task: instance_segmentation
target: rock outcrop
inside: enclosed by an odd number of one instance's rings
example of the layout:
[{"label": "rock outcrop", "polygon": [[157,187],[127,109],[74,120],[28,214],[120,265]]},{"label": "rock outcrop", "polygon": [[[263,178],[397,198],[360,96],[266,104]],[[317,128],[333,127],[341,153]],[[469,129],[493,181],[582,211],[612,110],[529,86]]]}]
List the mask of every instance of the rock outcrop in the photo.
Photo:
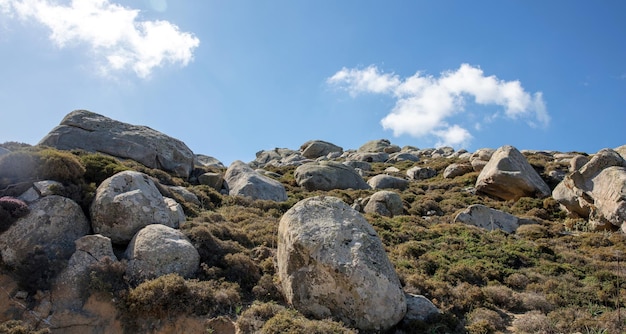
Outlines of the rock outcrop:
[{"label": "rock outcrop", "polygon": [[100,262],[109,261],[113,262],[118,260],[114,254],[111,241],[110,239],[101,235],[87,235],[75,241],[76,250],[69,260],[68,265],[56,278],[52,288],[51,295],[53,302],[53,311],[61,312],[66,309],[80,310],[85,302],[84,298],[88,295],[90,279],[90,267]]},{"label": "rock outcrop", "polygon": [[200,258],[198,251],[194,248],[190,241],[179,231],[164,225],[157,224],[153,224],[145,227],[138,232],[133,238],[128,246],[125,254],[128,259],[127,275],[133,282],[140,282],[146,279],[152,279],[164,275],[172,273],[176,273],[183,277],[190,277],[198,269]]},{"label": "rock outcrop", "polygon": [[48,259],[67,261],[74,252],[75,248],[74,241],[89,233],[90,229],[89,222],[78,204],[70,199],[55,195],[51,195],[42,198],[28,205],[30,212],[25,216],[20,218],[0,235],[0,254],[4,263],[10,266],[17,266],[29,263],[35,249],[41,249]]},{"label": "rock outcrop", "polygon": [[90,210],[92,227],[95,233],[111,238],[113,243],[121,244],[129,242],[134,235],[142,228],[150,224],[161,224],[175,228],[185,220],[181,208],[163,197],[150,177],[143,173],[132,171],[125,171],[116,174],[102,182],[98,188]]},{"label": "rock outcrop", "polygon": [[287,200],[287,194],[283,185],[279,182],[266,176],[262,175],[254,170],[242,161],[234,161],[227,170],[224,176],[224,180],[227,184],[230,196],[242,196],[254,199],[269,200],[280,202]]},{"label": "rock outcrop", "polygon": [[593,227],[609,229],[613,226],[625,228],[623,224],[626,220],[626,160],[618,153],[610,149],[603,149],[596,154],[585,164],[579,169],[566,176],[564,180],[558,184],[552,193],[553,198],[566,208],[569,213],[589,220]]},{"label": "rock outcrop", "polygon": [[528,162],[521,152],[509,145],[501,147],[494,152],[491,158],[481,171],[476,182],[476,190],[504,200],[516,200],[522,197],[536,197],[541,198],[549,196],[551,192],[550,188]]},{"label": "rock outcrop", "polygon": [[297,184],[309,191],[319,190],[346,189],[369,189],[370,187],[356,171],[351,167],[340,163],[329,161],[321,161],[308,163],[300,166],[295,170],[294,175]]},{"label": "rock outcrop", "polygon": [[335,152],[343,153],[343,149],[338,146],[328,142],[319,140],[311,140],[301,145],[300,149],[302,156],[308,159],[315,159],[321,157],[326,156],[330,153]]},{"label": "rock outcrop", "polygon": [[63,150],[82,149],[88,151],[105,153],[117,157],[134,160],[152,168],[160,169],[171,172],[180,177],[187,178],[192,170],[195,156],[191,150],[181,141],[145,126],[132,125],[114,120],[99,114],[84,110],[76,110],[65,116],[61,123],[43,138],[38,145],[44,145]]},{"label": "rock outcrop", "polygon": [[476,204],[470,206],[456,215],[453,222],[458,222],[479,227],[490,231],[497,229],[510,233],[514,233],[522,225],[535,223],[534,221],[520,218],[505,212],[499,210],[493,209],[481,204]]},{"label": "rock outcrop", "polygon": [[381,241],[372,227],[362,215],[337,198],[325,196],[318,196],[300,201],[284,214],[279,224],[277,258],[279,275],[287,301],[304,314],[321,319],[329,317],[334,317],[353,327],[368,331],[384,331],[395,325],[404,317],[406,310],[406,300],[396,273],[385,252]]},{"label": "rock outcrop", "polygon": [[385,139],[375,140],[369,141],[358,148],[357,152],[384,152],[389,154],[398,152],[402,149],[396,145],[392,145],[389,140]]}]

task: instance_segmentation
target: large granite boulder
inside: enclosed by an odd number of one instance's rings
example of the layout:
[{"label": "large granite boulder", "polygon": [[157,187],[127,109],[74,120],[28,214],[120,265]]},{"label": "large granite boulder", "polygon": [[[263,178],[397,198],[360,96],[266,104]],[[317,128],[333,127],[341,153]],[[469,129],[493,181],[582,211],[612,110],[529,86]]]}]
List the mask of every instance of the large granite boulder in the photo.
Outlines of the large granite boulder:
[{"label": "large granite boulder", "polygon": [[596,154],[583,166],[565,177],[563,181],[557,185],[552,193],[553,198],[557,201],[571,214],[588,219],[594,228],[611,228],[611,226],[622,226],[626,219],[626,160],[618,153],[610,149],[603,149]]},{"label": "large granite boulder", "polygon": [[404,190],[409,186],[409,181],[403,178],[393,176],[385,174],[380,174],[371,178],[367,181],[368,185],[373,189],[393,189]]},{"label": "large granite boulder", "polygon": [[145,227],[138,232],[133,238],[127,248],[125,255],[128,260],[127,274],[131,281],[136,282],[140,282],[147,279],[151,279],[171,273],[176,273],[183,277],[190,277],[195,273],[199,265],[200,257],[198,252],[182,232],[164,225],[157,224],[153,224]]},{"label": "large granite boulder", "polygon": [[476,204],[470,206],[456,215],[453,222],[458,222],[479,227],[488,230],[501,230],[509,233],[513,233],[522,225],[535,223],[534,221],[527,219],[523,219],[502,211],[491,208],[481,204]]},{"label": "large granite boulder", "polygon": [[395,325],[404,317],[407,305],[405,296],[396,273],[384,250],[383,244],[373,228],[362,215],[337,198],[325,196],[303,199],[285,213],[279,223],[277,256],[278,272],[285,296],[288,302],[304,314],[320,319],[332,317],[342,321],[348,325],[366,331],[384,331]]},{"label": "large granite boulder", "polygon": [[149,224],[161,224],[176,228],[185,220],[182,210],[174,201],[166,201],[151,178],[147,175],[136,171],[124,171],[114,175],[102,182],[98,188],[90,209],[92,227],[95,233],[111,238],[113,243],[121,244],[129,242],[138,231]]},{"label": "large granite boulder", "polygon": [[395,192],[383,190],[375,193],[366,200],[367,202],[362,210],[366,213],[374,213],[379,214],[383,216],[392,217],[396,215],[401,215],[403,212],[403,203],[401,198],[399,194]]},{"label": "large granite boulder", "polygon": [[416,166],[408,169],[406,172],[407,177],[412,180],[422,180],[431,178],[437,175],[437,171],[435,169],[428,167],[420,167]]},{"label": "large granite boulder", "polygon": [[201,154],[196,154],[195,156],[195,160],[194,164],[206,167],[220,168],[226,168],[221,161],[214,157]]},{"label": "large granite boulder", "polygon": [[76,110],[65,116],[60,125],[56,127],[41,140],[38,145],[50,146],[61,150],[82,149],[93,152],[99,152],[122,158],[135,160],[151,168],[156,168],[171,172],[180,177],[187,178],[192,170],[195,157],[192,151],[181,141],[145,126],[132,125],[114,120],[99,114],[84,110]]},{"label": "large granite boulder", "polygon": [[227,170],[224,176],[224,181],[227,183],[230,196],[242,196],[254,199],[278,201],[286,201],[288,197],[284,187],[280,182],[257,172],[243,162],[237,160],[232,163]]},{"label": "large granite boulder", "polygon": [[550,188],[528,162],[521,152],[512,146],[507,145],[501,147],[494,152],[491,158],[481,171],[476,182],[476,189],[491,196],[505,200],[516,200],[522,197],[536,197],[541,198],[549,196],[551,192]]},{"label": "large granite boulder", "polygon": [[10,266],[16,266],[28,263],[31,259],[32,253],[36,248],[40,248],[50,260],[68,260],[73,253],[75,248],[74,241],[89,233],[90,229],[89,222],[78,204],[70,199],[56,195],[49,195],[29,204],[29,213],[16,221],[5,231],[0,236],[0,254],[4,263]]},{"label": "large granite boulder", "polygon": [[311,140],[301,145],[300,150],[302,155],[306,158],[310,159],[314,159],[325,156],[332,152],[337,152],[342,153],[343,149],[338,146],[328,142],[319,140]]},{"label": "large granite boulder", "polygon": [[294,176],[298,185],[309,191],[319,190],[346,189],[369,189],[370,187],[358,173],[351,167],[344,164],[330,161],[320,161],[307,163],[298,167],[295,171]]},{"label": "large granite boulder", "polygon": [[443,172],[443,177],[446,178],[455,178],[455,177],[464,175],[473,171],[473,168],[471,164],[467,163],[453,163],[448,166],[447,166]]}]

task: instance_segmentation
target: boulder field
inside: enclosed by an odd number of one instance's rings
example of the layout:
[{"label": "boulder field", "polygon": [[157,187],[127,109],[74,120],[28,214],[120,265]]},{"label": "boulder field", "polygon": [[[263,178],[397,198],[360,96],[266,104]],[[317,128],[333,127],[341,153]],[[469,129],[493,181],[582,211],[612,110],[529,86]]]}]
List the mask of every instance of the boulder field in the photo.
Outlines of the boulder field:
[{"label": "boulder field", "polygon": [[[69,114],[38,143],[61,150],[81,150],[104,153],[116,159],[129,159],[180,178],[191,184],[204,184],[224,196],[285,203],[291,199],[279,175],[268,171],[273,167],[294,166],[293,185],[309,196],[292,205],[279,220],[276,250],[271,252],[285,302],[306,316],[317,319],[331,318],[367,333],[385,331],[410,318],[424,320],[441,312],[424,296],[406,293],[377,233],[365,218],[365,214],[390,217],[407,214],[399,194],[413,182],[427,181],[432,178],[453,179],[471,173],[478,174],[475,184],[468,185],[467,191],[505,201],[516,201],[523,197],[541,199],[551,196],[570,216],[585,219],[598,229],[626,230],[626,146],[609,149],[590,155],[541,152],[568,169],[559,168],[540,174],[517,148],[506,145],[496,149],[483,148],[472,153],[449,148],[425,149],[398,146],[385,139],[369,141],[356,150],[346,150],[334,144],[319,140],[308,141],[295,150],[280,148],[257,152],[255,161],[235,161],[227,168],[215,158],[193,152],[181,141],[144,126],[126,124],[89,111],[79,110]],[[19,184],[25,191],[15,197],[0,192],[0,219],[4,219],[0,233],[0,253],[4,265],[16,268],[36,258],[63,263],[63,270],[56,274],[47,297],[38,298],[39,318],[50,319],[38,324],[59,333],[73,327],[83,333],[116,332],[121,324],[114,319],[104,318],[91,308],[97,300],[87,294],[89,267],[99,263],[126,263],[125,276],[134,284],[173,273],[191,279],[201,272],[200,255],[193,242],[178,230],[187,220],[183,207],[173,196],[201,206],[201,201],[183,186],[165,186],[145,173],[127,170],[116,173],[98,184],[86,211],[72,199],[56,194],[64,185],[55,180],[29,180]],[[534,221],[475,203],[458,213],[453,222],[514,234],[519,227]],[[319,195],[319,191],[348,190],[372,191],[370,195],[348,204],[338,197]],[[452,161],[440,170],[423,166],[420,162],[441,158]],[[387,163],[391,166],[383,172],[373,172],[375,163]],[[14,153],[0,146],[0,162]],[[405,173],[390,165],[404,163]],[[556,184],[552,190],[548,182]]]}]

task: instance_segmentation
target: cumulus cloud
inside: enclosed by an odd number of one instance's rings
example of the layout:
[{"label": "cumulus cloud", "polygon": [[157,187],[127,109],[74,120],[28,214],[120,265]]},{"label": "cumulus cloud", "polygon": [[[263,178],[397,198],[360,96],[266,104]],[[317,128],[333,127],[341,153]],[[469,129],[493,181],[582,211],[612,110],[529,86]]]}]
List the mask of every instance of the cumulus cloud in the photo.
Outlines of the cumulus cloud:
[{"label": "cumulus cloud", "polygon": [[118,70],[132,70],[141,78],[148,77],[154,69],[169,64],[179,64],[185,67],[193,58],[193,51],[199,44],[199,39],[191,33],[180,31],[179,27],[167,21],[158,20],[152,21],[143,21],[139,19],[139,10],[127,8],[106,0],[72,0],[67,6],[51,0],[0,0],[0,11],[6,15],[17,17],[26,21],[36,21],[50,29],[50,40],[59,47],[85,45],[90,48],[103,75]]},{"label": "cumulus cloud", "polygon": [[[393,131],[394,137],[406,134],[416,137],[434,136],[438,140],[437,145],[449,145],[453,146],[466,145],[472,137],[471,133],[460,124],[449,124],[449,120],[455,115],[464,112],[467,100],[471,98],[476,105],[495,105],[503,108],[503,116],[512,119],[525,119],[530,126],[546,126],[550,120],[541,91],[531,95],[525,91],[519,81],[503,81],[494,76],[486,76],[480,68],[463,63],[457,70],[443,72],[438,78],[418,72],[412,76],[402,79],[397,74],[381,72],[375,65],[362,69],[353,69],[343,68],[328,79],[328,83],[346,90],[353,96],[364,93],[388,94],[397,100],[391,112],[380,121],[384,129]],[[485,119],[495,119],[498,115],[486,115]],[[473,128],[480,129],[480,123],[475,123]]]}]

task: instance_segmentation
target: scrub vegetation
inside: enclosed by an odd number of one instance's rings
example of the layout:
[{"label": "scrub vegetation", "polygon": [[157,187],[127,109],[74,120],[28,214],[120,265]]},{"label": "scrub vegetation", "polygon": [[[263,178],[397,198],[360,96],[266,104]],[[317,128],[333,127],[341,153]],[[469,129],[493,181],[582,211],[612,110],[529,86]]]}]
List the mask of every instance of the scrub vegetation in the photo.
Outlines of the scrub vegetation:
[{"label": "scrub vegetation", "polygon": [[[553,199],[522,198],[517,201],[501,201],[475,193],[472,188],[479,173],[474,172],[451,179],[443,179],[441,171],[455,159],[440,158],[416,162],[395,163],[401,174],[413,166],[430,167],[440,172],[435,178],[412,182],[401,194],[405,214],[391,218],[372,214],[365,215],[382,240],[406,292],[424,295],[443,312],[431,323],[398,324],[398,329],[408,333],[418,330],[427,333],[619,333],[625,330],[624,302],[626,298],[624,270],[626,239],[622,232],[590,231],[585,221],[567,217]],[[278,174],[289,195],[288,201],[281,203],[226,196],[206,186],[196,185],[158,170],[150,169],[133,161],[122,161],[104,155],[77,151],[67,152],[10,143],[13,152],[0,157],[0,200],[1,214],[12,219],[22,214],[20,203],[10,196],[17,196],[14,185],[39,180],[57,180],[65,186],[63,195],[73,198],[86,210],[98,184],[116,172],[131,169],[146,173],[162,184],[184,186],[198,196],[201,206],[179,199],[188,217],[180,229],[200,252],[201,265],[194,278],[184,279],[176,275],[167,275],[133,286],[124,280],[124,262],[111,261],[93,268],[90,276],[92,291],[114,295],[118,308],[126,314],[125,325],[129,332],[138,329],[137,319],[173,317],[184,313],[209,317],[226,316],[236,322],[243,333],[356,333],[356,331],[330,319],[321,320],[309,319],[287,305],[282,296],[274,261],[279,220],[287,210],[301,199],[322,194],[337,197],[349,204],[376,192],[372,190],[341,190],[307,192],[296,185],[293,175],[295,167],[268,167],[267,170]],[[514,235],[451,222],[458,212],[470,205],[478,203],[536,221],[537,225],[523,225]],[[540,153],[526,156],[545,179],[548,172],[559,166]],[[0,324],[4,333],[27,333],[29,326],[13,321]],[[391,165],[375,162],[372,176]],[[30,283],[35,289],[49,286],[37,279]],[[45,269],[46,273],[57,273],[59,268]],[[22,270],[17,277],[29,281]]]}]

